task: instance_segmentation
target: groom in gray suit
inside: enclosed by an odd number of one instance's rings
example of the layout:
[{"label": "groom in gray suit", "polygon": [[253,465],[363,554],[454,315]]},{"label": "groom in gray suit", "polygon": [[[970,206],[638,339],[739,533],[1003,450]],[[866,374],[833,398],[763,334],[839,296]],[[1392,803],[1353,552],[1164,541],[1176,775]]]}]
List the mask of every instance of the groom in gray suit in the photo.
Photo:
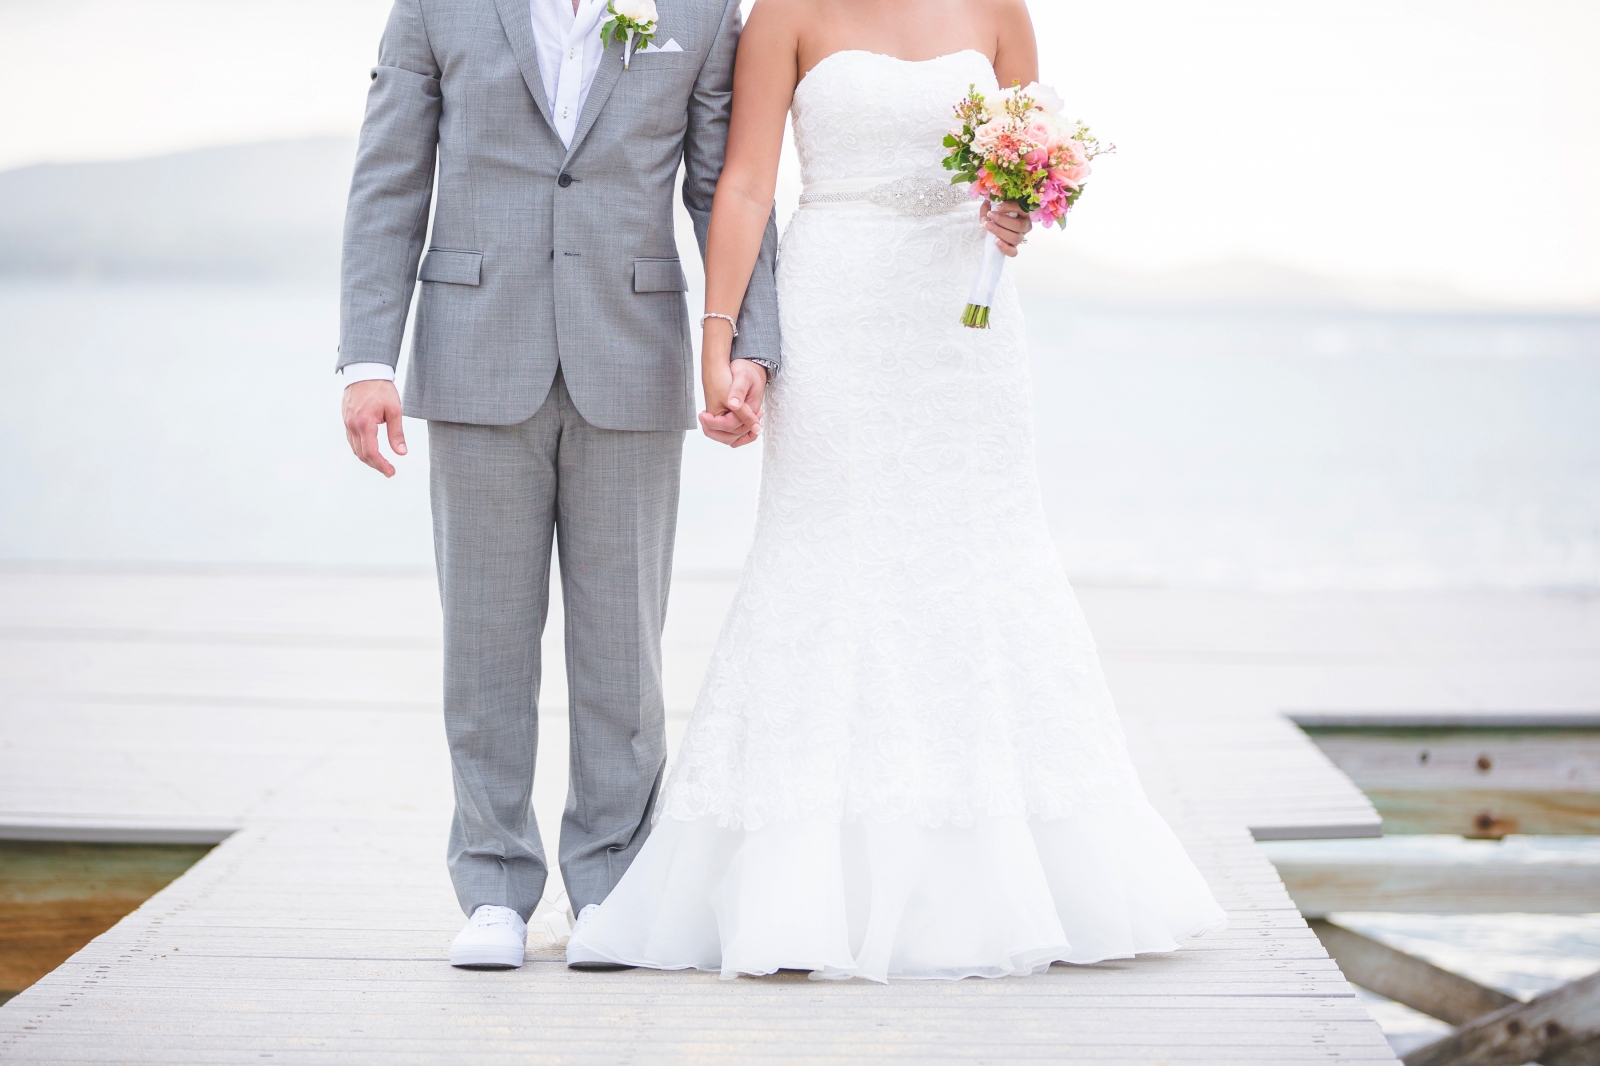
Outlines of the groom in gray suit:
[{"label": "groom in gray suit", "polygon": [[[469,922],[451,950],[455,965],[520,966],[527,920],[544,893],[548,866],[530,802],[537,739],[540,657],[553,541],[559,543],[570,701],[570,786],[560,836],[560,866],[574,910],[604,899],[644,843],[665,760],[660,641],[669,588],[683,433],[697,423],[686,286],[675,241],[672,199],[677,172],[702,252],[727,134],[740,15],[737,0],[659,0],[655,39],[624,68],[622,44],[600,41],[607,0],[397,0],[383,37],[361,136],[344,231],[340,357],[347,435],[357,456],[389,477],[394,469],[378,449],[377,426],[385,423],[392,450],[405,454],[394,375],[413,292],[420,284],[403,412],[428,421],[434,534],[445,631],[444,708],[457,803],[448,846],[449,873]],[[734,391],[749,401],[722,426],[735,438],[747,428],[780,354],[773,272],[777,232],[771,219],[738,322]]]}]

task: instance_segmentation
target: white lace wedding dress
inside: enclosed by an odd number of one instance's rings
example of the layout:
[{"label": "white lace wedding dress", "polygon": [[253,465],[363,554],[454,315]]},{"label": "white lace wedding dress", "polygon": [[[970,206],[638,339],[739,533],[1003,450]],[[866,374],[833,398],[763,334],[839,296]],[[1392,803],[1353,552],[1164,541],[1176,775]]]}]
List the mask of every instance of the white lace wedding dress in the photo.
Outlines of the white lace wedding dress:
[{"label": "white lace wedding dress", "polygon": [[1035,469],[1027,349],[1018,300],[1009,281],[1002,285],[987,332],[958,324],[983,239],[972,202],[943,199],[942,143],[954,103],[972,83],[994,91],[994,73],[983,55],[967,51],[916,64],[860,51],[828,56],[797,87],[792,123],[808,192],[784,239],[777,271],[784,363],[770,390],[756,540],[658,808],[655,830],[614,892],[584,926],[582,945],[621,964],[755,974],[796,967],[824,977],[918,978],[1008,975],[1174,948],[1182,937],[1222,925],[1225,918],[1179,843],[1146,799],[1131,764],[1088,628],[1065,578],[1042,509]]}]

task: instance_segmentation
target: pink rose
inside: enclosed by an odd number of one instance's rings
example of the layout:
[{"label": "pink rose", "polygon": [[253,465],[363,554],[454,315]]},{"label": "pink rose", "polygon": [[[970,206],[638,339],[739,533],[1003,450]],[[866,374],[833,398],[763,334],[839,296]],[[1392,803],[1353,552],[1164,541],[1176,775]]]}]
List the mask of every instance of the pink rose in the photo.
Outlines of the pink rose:
[{"label": "pink rose", "polygon": [[1080,187],[1085,179],[1090,175],[1091,168],[1086,164],[1071,166],[1051,168],[1050,175],[1052,179],[1059,181],[1070,187],[1075,188]]},{"label": "pink rose", "polygon": [[975,130],[973,145],[980,156],[986,159],[997,160],[1007,163],[1014,163],[1036,146],[1028,143],[1023,135],[1024,131],[1020,123],[1009,117],[1002,116],[985,123]]},{"label": "pink rose", "polygon": [[1007,135],[1010,124],[1008,118],[1000,117],[986,122],[975,129],[973,143],[985,152],[992,151],[997,144]]}]

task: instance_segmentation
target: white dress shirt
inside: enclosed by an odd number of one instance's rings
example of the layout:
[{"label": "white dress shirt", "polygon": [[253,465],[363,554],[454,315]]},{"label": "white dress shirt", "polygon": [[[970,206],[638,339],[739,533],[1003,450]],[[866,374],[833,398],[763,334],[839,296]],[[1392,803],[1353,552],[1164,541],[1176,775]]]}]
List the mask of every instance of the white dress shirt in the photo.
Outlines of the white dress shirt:
[{"label": "white dress shirt", "polygon": [[[570,147],[585,101],[604,52],[598,29],[606,16],[607,0],[578,0],[575,13],[572,0],[530,0],[530,11],[539,67],[555,130],[565,146]],[[348,365],[341,369],[342,386],[368,380],[395,380],[395,369],[386,363],[361,362]]]},{"label": "white dress shirt", "polygon": [[580,115],[604,52],[598,29],[606,16],[607,0],[578,0],[575,13],[571,0],[529,0],[540,71],[555,130],[565,146],[570,147]]}]

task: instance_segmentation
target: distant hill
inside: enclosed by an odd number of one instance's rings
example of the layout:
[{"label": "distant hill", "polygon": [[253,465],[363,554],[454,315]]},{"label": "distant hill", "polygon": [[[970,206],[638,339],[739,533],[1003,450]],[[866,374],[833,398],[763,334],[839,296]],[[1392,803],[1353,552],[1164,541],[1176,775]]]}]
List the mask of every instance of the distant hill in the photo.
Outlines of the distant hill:
[{"label": "distant hill", "polygon": [[[342,223],[355,147],[354,139],[330,137],[211,148],[134,161],[39,165],[0,173],[0,276],[336,281]],[[1232,261],[1147,273],[1125,270],[1078,255],[1064,242],[1048,238],[1035,242],[1013,268],[1020,286],[1034,297],[1085,307],[1172,309],[1349,310],[1475,312],[1562,310],[1593,314],[1600,304],[1556,309],[1514,308],[1428,283],[1330,278],[1275,263]],[[680,208],[680,228],[685,249],[693,242]],[[785,174],[791,193],[797,195],[798,175]]]},{"label": "distant hill", "polygon": [[344,206],[356,146],[350,138],[320,138],[212,148],[135,161],[36,165],[0,174],[0,275],[96,277],[195,277],[239,279],[336,278]]}]

